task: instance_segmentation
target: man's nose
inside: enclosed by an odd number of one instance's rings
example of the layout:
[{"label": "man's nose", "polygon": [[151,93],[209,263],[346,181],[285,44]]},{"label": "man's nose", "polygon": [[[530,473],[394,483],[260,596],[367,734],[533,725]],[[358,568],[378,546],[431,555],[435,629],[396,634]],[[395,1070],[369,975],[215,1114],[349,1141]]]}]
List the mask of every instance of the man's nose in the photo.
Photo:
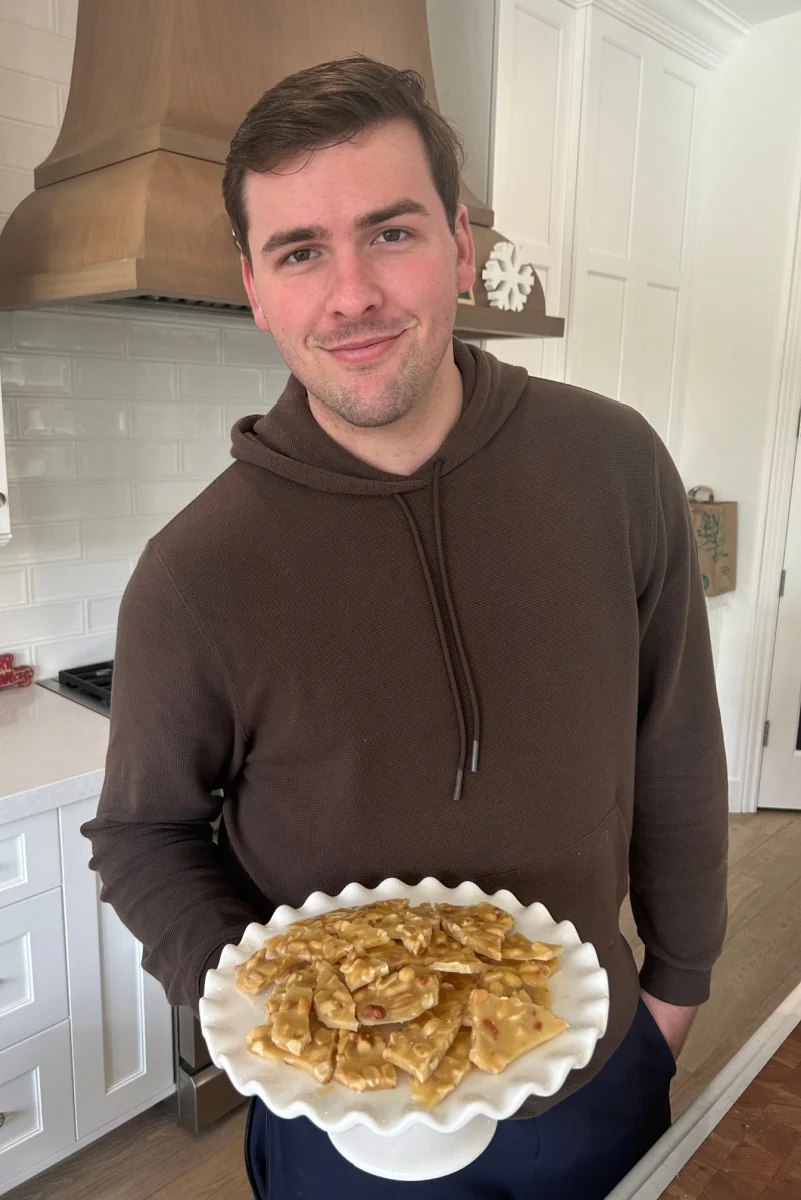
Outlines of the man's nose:
[{"label": "man's nose", "polygon": [[383,301],[382,292],[369,266],[361,254],[353,253],[343,256],[339,256],[334,266],[331,291],[329,297],[329,310],[333,316],[353,320],[381,308]]}]

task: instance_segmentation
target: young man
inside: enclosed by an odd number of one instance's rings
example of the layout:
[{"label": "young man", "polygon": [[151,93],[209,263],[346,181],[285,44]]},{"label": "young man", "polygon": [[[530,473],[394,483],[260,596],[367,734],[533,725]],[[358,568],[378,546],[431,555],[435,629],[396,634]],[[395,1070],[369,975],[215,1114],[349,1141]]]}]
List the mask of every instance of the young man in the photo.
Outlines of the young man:
[{"label": "young man", "polygon": [[[108,764],[98,817],[86,826],[107,899],[144,945],[143,965],[162,982],[171,1002],[195,1005],[222,947],[282,902],[297,906],[315,889],[335,893],[353,879],[371,887],[387,876],[509,888],[524,904],[539,900],[595,946],[612,988],[609,1027],[587,1069],[572,1072],[558,1096],[530,1100],[471,1167],[433,1182],[403,1185],[364,1175],[339,1156],[325,1135],[304,1119],[283,1121],[252,1104],[246,1154],[255,1195],[284,1198],[480,1197],[600,1200],[669,1125],[669,1084],[696,1006],[705,1000],[725,926],[727,778],[702,587],[682,482],[663,444],[635,410],[574,388],[537,379],[453,338],[457,294],[474,282],[473,244],[459,189],[458,143],[444,120],[426,104],[418,77],[360,58],[302,71],[271,89],[248,114],[232,142],[223,188],[257,325],[271,333],[294,377],[270,414],[241,420],[233,431],[234,464],[148,544],[127,590],[120,615]],[[628,888],[646,952],[640,978],[618,922]],[[221,814],[218,845],[210,825]]]}]

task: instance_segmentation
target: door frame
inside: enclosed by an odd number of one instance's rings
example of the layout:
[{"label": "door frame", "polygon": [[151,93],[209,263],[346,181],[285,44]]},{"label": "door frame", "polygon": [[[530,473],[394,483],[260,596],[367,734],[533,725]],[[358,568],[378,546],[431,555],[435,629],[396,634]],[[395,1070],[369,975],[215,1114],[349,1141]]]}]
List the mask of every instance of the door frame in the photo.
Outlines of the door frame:
[{"label": "door frame", "polygon": [[796,454],[801,454],[801,445],[796,434],[801,414],[801,185],[797,174],[797,217],[787,289],[786,319],[779,348],[781,365],[768,477],[762,548],[756,592],[753,634],[747,684],[746,709],[748,714],[740,812],[756,812],[761,774],[765,722],[767,718],[778,616],[780,579],[785,555]]}]

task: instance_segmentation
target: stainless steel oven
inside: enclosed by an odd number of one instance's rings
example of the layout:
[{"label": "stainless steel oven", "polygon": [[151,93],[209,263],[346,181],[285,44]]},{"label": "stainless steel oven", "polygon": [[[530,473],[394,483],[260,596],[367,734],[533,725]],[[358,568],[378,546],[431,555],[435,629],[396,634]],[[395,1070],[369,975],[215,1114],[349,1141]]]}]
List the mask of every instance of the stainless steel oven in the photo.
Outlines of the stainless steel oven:
[{"label": "stainless steel oven", "polygon": [[[245,1102],[245,1098],[234,1089],[224,1071],[214,1066],[203,1038],[199,1020],[189,1008],[181,1006],[172,1008],[174,1074],[177,1094],[179,1124],[191,1132],[200,1132],[222,1116]],[[113,660],[59,672],[59,677],[39,681],[40,685],[54,692],[109,717]]]}]

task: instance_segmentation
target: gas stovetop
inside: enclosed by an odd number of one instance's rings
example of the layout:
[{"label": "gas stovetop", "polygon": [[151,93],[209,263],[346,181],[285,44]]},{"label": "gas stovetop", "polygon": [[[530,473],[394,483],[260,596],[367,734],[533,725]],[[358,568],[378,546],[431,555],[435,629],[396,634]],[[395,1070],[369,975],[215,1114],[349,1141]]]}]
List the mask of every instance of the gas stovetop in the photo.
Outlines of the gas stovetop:
[{"label": "gas stovetop", "polygon": [[60,671],[57,678],[38,681],[39,685],[87,707],[104,716],[110,716],[110,709],[113,660]]}]

